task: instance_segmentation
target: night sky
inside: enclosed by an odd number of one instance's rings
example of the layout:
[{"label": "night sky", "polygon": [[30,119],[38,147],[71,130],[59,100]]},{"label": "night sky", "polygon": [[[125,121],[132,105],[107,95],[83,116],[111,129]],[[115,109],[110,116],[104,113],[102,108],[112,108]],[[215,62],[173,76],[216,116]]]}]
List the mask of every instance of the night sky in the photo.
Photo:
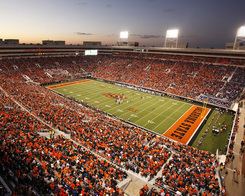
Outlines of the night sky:
[{"label": "night sky", "polygon": [[180,39],[184,42],[189,42],[191,47],[209,47],[222,48],[226,42],[232,42],[239,26],[245,25],[245,0],[0,0],[0,38],[18,38],[23,43],[37,43],[45,39],[66,40],[67,43],[80,44],[86,40],[101,41],[105,44],[112,44],[119,40],[118,34],[122,30],[128,30],[130,34],[129,41],[139,41],[141,45],[160,46],[163,44],[166,30],[170,28],[179,28],[180,32]]}]

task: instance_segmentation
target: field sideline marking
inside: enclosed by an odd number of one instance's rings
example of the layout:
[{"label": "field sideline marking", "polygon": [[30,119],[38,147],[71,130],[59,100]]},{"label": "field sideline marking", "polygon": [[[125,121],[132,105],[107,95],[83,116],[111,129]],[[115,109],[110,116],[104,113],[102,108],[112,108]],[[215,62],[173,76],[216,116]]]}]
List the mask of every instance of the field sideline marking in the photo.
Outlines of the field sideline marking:
[{"label": "field sideline marking", "polygon": [[[103,92],[103,90],[98,89],[94,89],[90,88],[87,84],[86,86],[82,86],[74,87],[74,91],[75,89],[79,89],[72,93],[64,93],[64,94],[69,96],[70,95],[75,93],[76,94],[84,94],[80,92],[85,92],[87,93],[83,95],[86,96],[91,96],[99,92]],[[86,91],[90,91],[91,92],[86,92]]]},{"label": "field sideline marking", "polygon": [[[164,121],[165,123],[165,120],[170,118],[171,115],[172,117],[172,115],[177,113],[175,112],[186,105],[187,104],[181,104],[180,107],[176,108],[177,109],[172,112],[170,113],[172,114],[168,115],[164,120],[163,118],[163,121],[158,124],[154,127],[151,129],[153,130],[160,126]],[[171,108],[177,105],[175,104],[171,104],[173,105],[169,107],[165,110],[163,112],[165,112]],[[157,118],[161,115],[162,115],[162,111],[161,113],[152,119],[152,120]]]},{"label": "field sideline marking", "polygon": [[92,81],[93,80],[88,79],[84,79],[80,80],[71,82],[67,82],[56,84],[54,84],[46,87],[49,89],[53,89],[52,90],[54,89],[63,88],[67,86],[70,86],[82,83],[84,83]]}]

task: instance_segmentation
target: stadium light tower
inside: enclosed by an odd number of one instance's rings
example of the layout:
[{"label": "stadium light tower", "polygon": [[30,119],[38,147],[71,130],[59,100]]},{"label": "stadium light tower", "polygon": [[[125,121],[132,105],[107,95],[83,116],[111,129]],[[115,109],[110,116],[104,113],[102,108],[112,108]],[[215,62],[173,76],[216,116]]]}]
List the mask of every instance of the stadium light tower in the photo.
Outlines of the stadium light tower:
[{"label": "stadium light tower", "polygon": [[128,39],[128,31],[121,31],[120,34],[120,39]]},{"label": "stadium light tower", "polygon": [[[173,47],[174,45],[176,49],[178,45],[178,43],[179,29],[169,29],[166,31],[165,42],[164,46],[166,47],[168,46],[168,42],[169,43],[173,43]],[[172,46],[171,44],[169,45]]]},{"label": "stadium light tower", "polygon": [[240,43],[244,41],[245,41],[245,25],[243,26],[242,26],[239,28],[238,28],[235,39],[233,47],[233,49],[239,49],[240,47]]},{"label": "stadium light tower", "polygon": [[120,40],[122,41],[118,42],[119,47],[120,46],[128,46],[128,39],[129,35],[128,31],[121,31],[120,34]]}]

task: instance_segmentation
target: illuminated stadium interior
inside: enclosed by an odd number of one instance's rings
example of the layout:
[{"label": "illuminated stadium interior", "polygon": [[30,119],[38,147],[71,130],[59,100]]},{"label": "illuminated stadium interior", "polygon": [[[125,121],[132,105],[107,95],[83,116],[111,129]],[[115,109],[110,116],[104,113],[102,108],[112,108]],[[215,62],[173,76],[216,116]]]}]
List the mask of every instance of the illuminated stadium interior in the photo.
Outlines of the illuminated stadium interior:
[{"label": "illuminated stadium interior", "polygon": [[[64,49],[53,48],[53,54],[45,53],[51,51],[45,49],[39,50],[17,47],[6,52],[2,48],[1,53],[10,57],[2,57],[0,62],[1,98],[1,135],[2,139],[1,148],[2,163],[1,167],[2,171],[8,171],[18,175],[17,164],[27,168],[23,172],[31,176],[32,180],[43,186],[33,186],[33,190],[41,194],[51,194],[59,183],[59,194],[73,194],[69,191],[85,192],[90,193],[113,191],[117,194],[132,194],[131,188],[142,184],[141,191],[147,189],[156,194],[163,191],[171,195],[178,194],[190,194],[194,191],[220,194],[224,190],[221,174],[217,174],[218,163],[217,158],[221,163],[225,156],[227,162],[234,147],[234,141],[237,130],[238,116],[238,102],[243,98],[245,65],[243,57],[236,57],[213,54],[209,56],[205,54],[190,55],[181,50],[181,54],[166,51],[136,52],[130,47],[126,50],[115,48],[92,49],[81,48],[78,53],[76,48],[71,49],[74,53],[69,52],[64,56]],[[183,181],[181,185],[173,185],[177,179],[185,179],[190,171],[200,173],[205,172],[206,176],[195,176],[199,181],[197,187],[186,189],[189,185],[187,181]],[[174,167],[187,170],[175,173]],[[10,178],[5,172],[3,179]],[[20,156],[9,156],[10,152]],[[89,186],[98,187],[90,190]],[[14,164],[9,168],[10,161]],[[201,163],[201,168],[195,167]],[[170,178],[174,174],[177,178]],[[20,184],[23,189],[26,185]]]},{"label": "illuminated stadium interior", "polygon": [[245,190],[245,34],[243,2],[219,1],[185,1],[170,0],[162,1],[154,0],[94,1],[80,0],[63,1],[53,0],[32,1],[26,0],[20,3],[16,0],[0,1],[1,12],[0,53],[0,195],[7,196],[136,196],[244,196]]}]

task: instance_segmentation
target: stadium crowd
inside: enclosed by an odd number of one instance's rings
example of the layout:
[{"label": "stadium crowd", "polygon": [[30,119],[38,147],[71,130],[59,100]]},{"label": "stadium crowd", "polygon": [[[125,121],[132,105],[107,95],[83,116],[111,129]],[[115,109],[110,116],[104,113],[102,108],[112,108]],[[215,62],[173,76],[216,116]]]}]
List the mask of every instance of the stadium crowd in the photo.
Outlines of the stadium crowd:
[{"label": "stadium crowd", "polygon": [[[214,95],[218,92],[216,88],[222,88],[225,84],[222,80],[226,77],[239,74],[235,82],[240,85],[243,78],[233,67],[222,67],[204,64],[198,67],[197,64],[170,60],[148,59],[139,60],[135,57],[130,58],[100,56],[96,58],[66,57],[52,58],[5,60],[0,61],[0,85],[11,97],[20,103],[31,112],[56,129],[70,134],[72,139],[108,160],[125,169],[140,175],[149,180],[153,179],[160,171],[163,175],[156,180],[156,186],[160,187],[167,186],[174,190],[187,194],[202,193],[207,195],[211,193],[219,195],[220,191],[215,174],[215,168],[217,164],[214,158],[207,152],[201,151],[191,147],[172,142],[167,139],[128,125],[118,120],[110,118],[104,114],[58,95],[39,85],[39,83],[48,83],[75,79],[84,76],[86,72],[91,72],[97,77],[124,82],[174,93],[178,95],[194,97],[201,93]],[[113,167],[107,162],[101,160],[91,153],[69,140],[60,136],[53,139],[48,139],[40,136],[37,132],[49,129],[22,110],[1,92],[1,99],[0,106],[1,140],[0,155],[2,160],[1,165],[1,170],[8,171],[17,178],[18,186],[24,187],[25,192],[35,190],[42,194],[55,193],[59,195],[75,194],[90,195],[102,195],[106,194],[119,195],[123,192],[115,185],[127,177],[126,173]]]},{"label": "stadium crowd", "polygon": [[170,160],[165,166],[162,171],[162,176],[157,179],[155,184],[161,187],[166,184],[171,187],[174,187],[174,190],[182,193],[185,195],[189,194],[192,195],[197,195],[198,193],[202,193],[202,195],[220,195],[220,189],[218,181],[215,177],[215,168],[214,159],[209,157],[211,156],[205,151],[198,151],[193,148],[182,148],[182,146],[179,146],[178,153],[174,154]]},{"label": "stadium crowd", "polygon": [[149,55],[143,54],[139,55],[131,54],[127,54],[127,56],[117,55],[106,55],[94,57],[55,57],[8,59],[1,60],[0,71],[6,74],[10,74],[14,72],[21,72],[20,77],[28,76],[31,81],[42,83],[57,82],[67,80],[72,80],[83,77],[89,72],[95,77],[113,81],[117,81],[162,91],[176,95],[190,98],[201,101],[208,98],[208,102],[226,107],[230,107],[234,100],[238,99],[242,92],[245,82],[245,70],[243,67],[229,66],[236,65],[245,64],[244,62],[238,60],[194,57],[177,55],[168,56],[164,55]]},{"label": "stadium crowd", "polygon": [[[16,99],[27,107],[32,112],[63,132],[70,133],[75,140],[101,154],[112,161],[146,177],[150,176],[153,177],[160,169],[169,157],[170,152],[164,148],[162,144],[155,143],[155,134],[145,132],[137,128],[130,127],[118,121],[109,118],[105,118],[103,114],[84,107],[79,107],[77,103],[66,99],[57,95],[42,87],[34,85],[24,85],[24,83],[13,83],[6,79],[3,83],[4,88],[8,90]],[[16,92],[17,89],[18,95]]]},{"label": "stadium crowd", "polygon": [[113,167],[107,162],[97,157],[79,146],[61,136],[51,139],[39,136],[38,131],[48,130],[48,127],[42,124],[27,113],[22,111],[19,107],[15,106],[7,97],[0,93],[1,100],[0,107],[0,131],[0,144],[0,153],[1,161],[0,165],[2,173],[5,177],[15,182],[15,193],[18,195],[27,195],[33,192],[37,192],[42,195],[47,195],[53,193],[57,195],[103,195],[107,194],[114,195],[122,195],[123,191],[116,187],[117,183],[128,177],[126,173]]},{"label": "stadium crowd", "polygon": [[216,104],[221,106],[228,107],[232,104],[232,102],[238,98],[244,87],[245,82],[244,68],[224,65],[218,65],[206,62],[192,61],[184,61],[178,58],[172,59],[167,59],[145,58],[135,57],[129,58],[114,56],[106,56],[102,58],[98,56],[98,63],[90,64],[88,71],[92,72],[95,77],[107,80],[117,81],[162,91],[180,96],[182,96],[198,100],[202,100],[208,97],[210,103]]}]

